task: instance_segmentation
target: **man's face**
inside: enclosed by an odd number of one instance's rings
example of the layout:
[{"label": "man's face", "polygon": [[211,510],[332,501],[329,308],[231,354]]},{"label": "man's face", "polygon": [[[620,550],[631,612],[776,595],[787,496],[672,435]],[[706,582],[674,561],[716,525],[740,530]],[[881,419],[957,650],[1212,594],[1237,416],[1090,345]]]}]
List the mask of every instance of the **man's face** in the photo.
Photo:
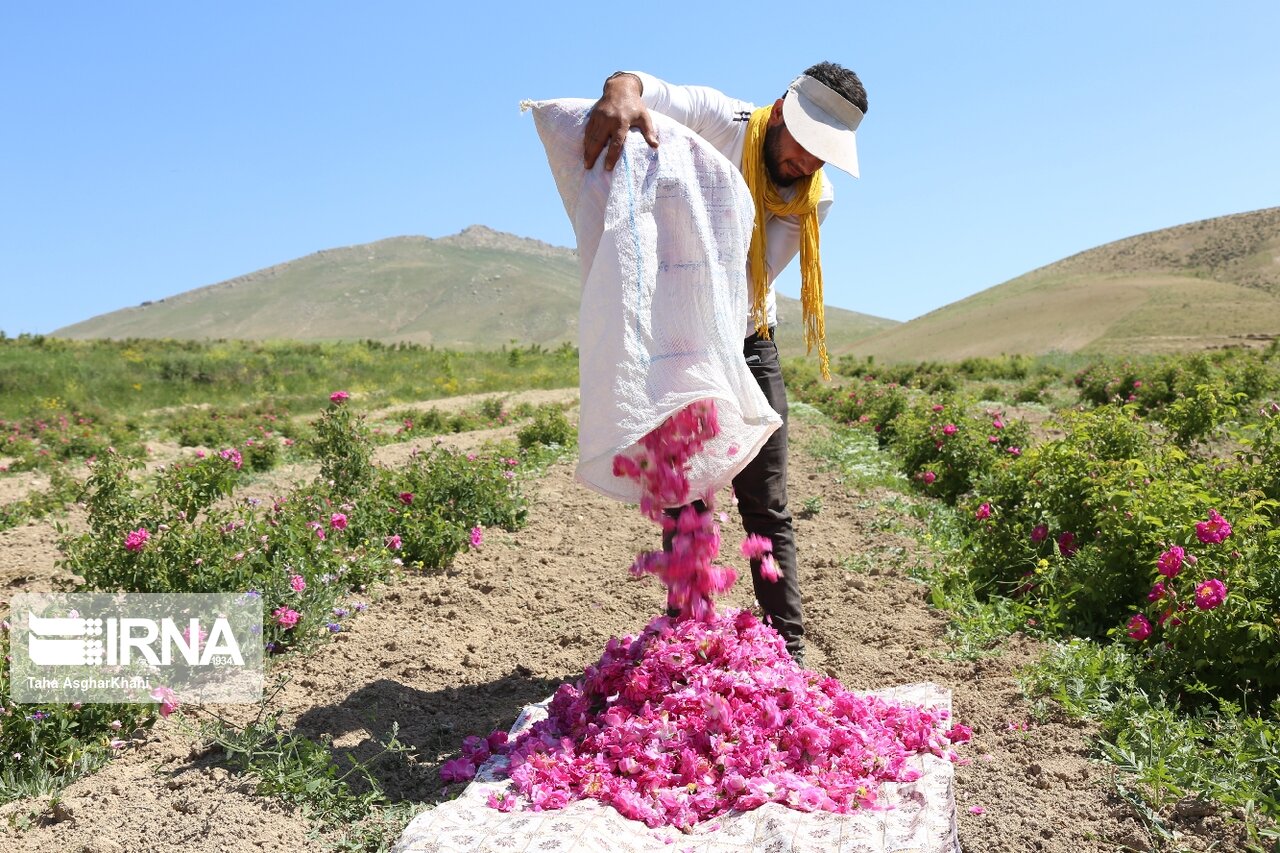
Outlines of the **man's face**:
[{"label": "man's face", "polygon": [[775,186],[783,187],[790,186],[799,180],[812,174],[824,165],[823,161],[815,157],[796,142],[784,122],[779,121],[766,129],[763,154],[766,168]]}]

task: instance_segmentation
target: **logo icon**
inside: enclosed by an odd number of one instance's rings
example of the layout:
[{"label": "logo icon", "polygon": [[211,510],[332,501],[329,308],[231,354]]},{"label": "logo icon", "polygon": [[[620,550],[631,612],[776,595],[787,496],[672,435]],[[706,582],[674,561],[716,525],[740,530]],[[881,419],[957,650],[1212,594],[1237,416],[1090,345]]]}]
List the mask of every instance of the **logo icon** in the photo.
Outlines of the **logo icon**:
[{"label": "logo icon", "polygon": [[121,592],[117,593],[18,593],[11,601],[12,622],[9,669],[10,698],[17,703],[73,702],[151,702],[156,684],[185,701],[208,703],[256,702],[261,698],[263,674],[262,596],[251,593],[198,593],[158,594]]},{"label": "logo icon", "polygon": [[[103,642],[98,638],[102,633],[103,620],[66,617],[42,617],[28,612],[28,652],[32,663],[44,666],[73,666],[101,664],[103,659]],[[84,639],[64,639],[70,637]]]}]

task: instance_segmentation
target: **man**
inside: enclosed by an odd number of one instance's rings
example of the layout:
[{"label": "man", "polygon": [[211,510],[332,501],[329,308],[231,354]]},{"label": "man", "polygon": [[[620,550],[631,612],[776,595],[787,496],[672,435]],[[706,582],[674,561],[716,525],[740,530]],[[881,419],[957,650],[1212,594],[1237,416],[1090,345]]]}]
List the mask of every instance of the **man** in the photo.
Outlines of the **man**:
[{"label": "man", "polygon": [[829,183],[820,177],[824,161],[858,177],[855,131],[867,109],[866,91],[854,72],[825,61],[806,70],[771,107],[758,108],[706,87],[672,85],[642,72],[616,72],[608,78],[584,128],[584,166],[591,169],[603,151],[605,170],[613,170],[630,128],[638,128],[652,148],[659,144],[649,110],[655,110],[685,125],[719,150],[743,174],[756,206],[756,224],[749,253],[750,314],[745,328],[744,357],[769,403],[784,421],[751,463],[732,481],[746,532],[768,537],[782,577],[776,583],[761,578],[759,558],[751,562],[755,598],[797,662],[803,663],[804,631],[792,518],[787,506],[787,401],[773,331],[777,321],[773,279],[799,252],[802,265],[802,294],[806,343],[818,346],[823,373],[827,376],[817,230],[834,197]]}]

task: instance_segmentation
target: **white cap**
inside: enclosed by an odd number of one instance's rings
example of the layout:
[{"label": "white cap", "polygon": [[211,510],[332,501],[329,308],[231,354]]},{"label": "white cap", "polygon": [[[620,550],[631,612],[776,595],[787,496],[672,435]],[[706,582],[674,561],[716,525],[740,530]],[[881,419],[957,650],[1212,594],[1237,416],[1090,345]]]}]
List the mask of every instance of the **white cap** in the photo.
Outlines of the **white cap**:
[{"label": "white cap", "polygon": [[855,132],[864,115],[860,109],[844,97],[813,77],[802,75],[791,82],[783,102],[783,117],[788,129],[799,144],[812,155],[856,177],[859,175]]}]

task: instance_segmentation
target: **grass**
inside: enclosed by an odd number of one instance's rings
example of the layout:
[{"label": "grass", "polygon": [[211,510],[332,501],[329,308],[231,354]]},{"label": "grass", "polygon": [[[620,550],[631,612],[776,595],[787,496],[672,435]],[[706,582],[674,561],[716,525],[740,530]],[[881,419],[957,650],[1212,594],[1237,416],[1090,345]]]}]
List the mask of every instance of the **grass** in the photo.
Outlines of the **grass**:
[{"label": "grass", "polygon": [[383,344],[373,341],[334,343],[133,340],[115,341],[82,341],[32,336],[0,339],[0,419],[20,418],[42,410],[48,401],[60,401],[62,408],[102,408],[124,417],[174,406],[207,405],[232,408],[267,396],[283,407],[310,410],[321,408],[332,390],[347,389],[365,409],[463,394],[515,389],[574,387],[577,383],[577,350],[567,345],[551,351],[538,346],[483,352],[456,352],[409,344]]},{"label": "grass", "polygon": [[875,439],[863,431],[838,426],[813,406],[800,402],[790,402],[789,416],[802,422],[823,427],[803,445],[802,450],[820,461],[824,470],[837,472],[837,481],[851,489],[863,491],[878,487],[893,489],[903,487],[907,482],[891,459],[877,452]]},{"label": "grass", "polygon": [[1054,644],[1034,668],[1023,673],[1023,690],[1041,702],[1051,701],[1072,716],[1093,720],[1100,725],[1099,753],[1127,776],[1136,793],[1159,814],[1180,801],[1205,801],[1210,811],[1238,810],[1258,828],[1260,837],[1276,837],[1265,816],[1280,814],[1280,729],[1273,720],[1280,708],[1272,708],[1272,720],[1249,713],[1250,709],[1224,699],[1198,704],[1190,711],[1145,678],[1145,670],[1123,644],[1100,645],[1078,639]]}]

